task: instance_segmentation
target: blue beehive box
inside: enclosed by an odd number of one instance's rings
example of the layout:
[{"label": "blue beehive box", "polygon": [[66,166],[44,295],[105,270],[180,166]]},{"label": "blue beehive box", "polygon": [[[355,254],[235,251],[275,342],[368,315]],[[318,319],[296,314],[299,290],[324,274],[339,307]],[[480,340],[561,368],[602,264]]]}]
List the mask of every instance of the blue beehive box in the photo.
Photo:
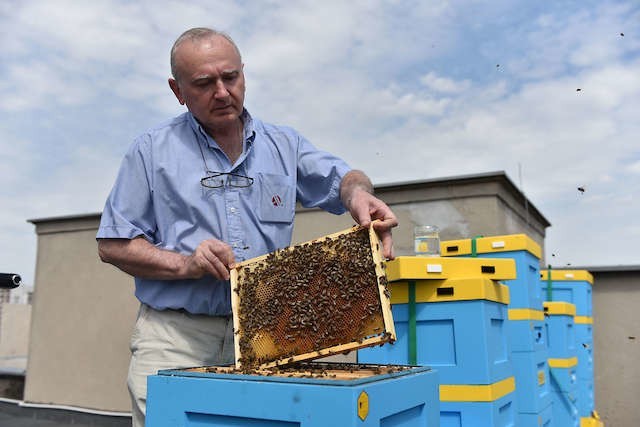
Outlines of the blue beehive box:
[{"label": "blue beehive box", "polygon": [[544,313],[542,310],[525,309],[508,309],[508,316],[509,321],[506,324],[506,329],[511,352],[534,352],[546,350],[548,346],[547,329],[545,326]]},{"label": "blue beehive box", "polygon": [[577,389],[577,373],[576,369],[577,363],[577,358],[574,357],[570,358],[552,358],[548,359],[550,379],[551,389],[552,392],[575,393]]},{"label": "blue beehive box", "polygon": [[573,357],[564,359],[549,359],[549,365],[554,425],[561,426],[579,426],[580,418],[578,410],[579,400],[578,382],[576,372],[577,358]]},{"label": "blue beehive box", "polygon": [[387,367],[364,367],[353,365],[352,372],[342,367],[333,379],[330,375],[338,368],[332,368],[330,364],[316,364],[327,372],[320,377],[300,378],[296,374],[305,375],[306,367],[290,377],[277,374],[270,376],[251,374],[223,373],[207,368],[162,371],[148,378],[147,425],[155,427],[196,426],[278,427],[375,426],[438,426],[439,409],[437,373],[427,368],[417,367],[395,372]]},{"label": "blue beehive box", "polygon": [[550,402],[548,406],[540,411],[541,412],[533,413],[519,412],[517,415],[517,420],[516,427],[554,427],[552,416],[553,416],[552,409],[552,403]]},{"label": "blue beehive box", "polygon": [[579,416],[575,398],[573,398],[571,394],[564,393],[552,392],[552,402],[553,426],[570,427],[580,427],[580,418]]},{"label": "blue beehive box", "polygon": [[580,417],[589,417],[595,408],[594,395],[594,385],[592,381],[586,379],[582,379],[578,377],[577,382],[578,382],[577,389],[577,405],[578,413]]},{"label": "blue beehive box", "polygon": [[592,343],[586,343],[584,342],[577,345],[577,359],[578,357],[577,374],[578,378],[587,379],[593,380],[594,375],[593,356],[593,352]]},{"label": "blue beehive box", "polygon": [[575,316],[574,318],[575,330],[576,342],[578,346],[584,343],[589,344],[593,342],[593,330],[592,325],[593,321],[592,317],[584,316]]},{"label": "blue beehive box", "polygon": [[542,270],[540,273],[541,284],[544,289],[550,285],[551,296],[551,300],[568,302],[575,305],[576,309],[576,315],[581,316],[592,316],[592,291],[593,277],[587,270]]},{"label": "blue beehive box", "polygon": [[440,427],[471,427],[475,426],[490,427],[511,427],[516,426],[517,408],[513,391],[507,392],[507,390],[513,390],[514,385],[512,377],[495,385],[490,392],[489,388],[479,393],[473,390],[476,386],[460,386],[468,389],[454,390],[444,390],[441,385],[440,400]]},{"label": "blue beehive box", "polygon": [[577,359],[578,357],[577,376],[580,378],[585,379],[589,379],[593,381],[594,375],[593,352],[591,345],[584,344],[577,347]]},{"label": "blue beehive box", "polygon": [[593,345],[592,322],[592,318],[587,316],[576,316],[575,319],[576,350],[578,361],[577,374],[579,378],[593,382],[594,371],[593,362]]},{"label": "blue beehive box", "polygon": [[539,413],[545,410],[551,403],[549,368],[547,360],[547,350],[541,350],[534,352],[515,352],[511,353],[513,368],[516,381],[516,394],[518,405],[518,411],[524,413]]},{"label": "blue beehive box", "polygon": [[509,308],[529,308],[541,311],[543,300],[539,283],[541,249],[539,245],[525,234],[506,235],[483,237],[472,239],[454,240],[441,242],[441,255],[446,256],[457,256],[502,259],[514,259],[516,268],[516,278],[512,280],[505,280],[504,283],[509,287],[510,295],[510,301]]},{"label": "blue beehive box", "polygon": [[390,283],[392,313],[395,325],[397,341],[392,345],[362,349],[358,351],[358,361],[362,363],[403,364],[415,364],[429,366],[439,371],[441,384],[493,384],[513,375],[505,329],[509,292],[506,286],[486,278],[403,281]]},{"label": "blue beehive box", "polygon": [[549,345],[549,357],[554,358],[571,358],[577,355],[576,348],[575,329],[574,325],[575,305],[565,302],[554,301],[550,302],[548,301],[544,303],[544,309],[546,317],[547,334]]}]

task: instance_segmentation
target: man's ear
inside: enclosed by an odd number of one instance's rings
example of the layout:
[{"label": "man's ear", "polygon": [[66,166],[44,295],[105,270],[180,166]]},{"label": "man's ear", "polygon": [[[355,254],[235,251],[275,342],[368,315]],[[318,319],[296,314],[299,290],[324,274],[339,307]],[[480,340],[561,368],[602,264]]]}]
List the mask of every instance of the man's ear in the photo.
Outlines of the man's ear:
[{"label": "man's ear", "polygon": [[182,97],[180,89],[178,83],[175,79],[169,77],[168,82],[170,87],[180,104],[183,105],[185,104],[184,98]]}]

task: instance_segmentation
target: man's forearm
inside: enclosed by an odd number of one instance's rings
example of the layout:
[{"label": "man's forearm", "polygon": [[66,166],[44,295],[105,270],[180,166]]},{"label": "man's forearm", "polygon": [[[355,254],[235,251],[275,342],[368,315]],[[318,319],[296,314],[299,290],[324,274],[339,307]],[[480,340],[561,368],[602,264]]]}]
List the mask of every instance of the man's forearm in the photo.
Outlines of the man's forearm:
[{"label": "man's forearm", "polygon": [[394,255],[392,243],[391,228],[397,226],[398,222],[396,217],[389,207],[382,201],[373,195],[373,186],[370,180],[363,172],[356,170],[352,170],[344,176],[341,183],[340,194],[342,203],[349,212],[356,222],[362,226],[367,227],[375,220],[374,226],[383,244],[383,255],[387,258],[392,259]]},{"label": "man's forearm", "polygon": [[166,280],[186,278],[185,272],[186,256],[158,248],[143,238],[133,239],[99,239],[98,244],[99,256],[103,262],[112,264],[128,274],[138,277],[152,279],[161,279]]},{"label": "man's forearm", "polygon": [[370,180],[364,172],[357,170],[352,170],[346,174],[341,181],[340,192],[341,201],[346,208],[351,211],[354,193],[358,191],[364,191],[370,194],[373,194],[373,186]]}]

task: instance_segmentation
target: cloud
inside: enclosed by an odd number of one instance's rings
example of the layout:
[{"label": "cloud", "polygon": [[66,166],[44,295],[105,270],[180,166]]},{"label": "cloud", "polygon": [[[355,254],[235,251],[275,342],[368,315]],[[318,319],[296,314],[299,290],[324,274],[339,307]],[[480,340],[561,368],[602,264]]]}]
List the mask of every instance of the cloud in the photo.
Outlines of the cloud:
[{"label": "cloud", "polygon": [[92,98],[92,94],[81,87],[69,84],[67,79],[69,74],[65,72],[66,66],[62,64],[38,59],[33,59],[27,62],[15,62],[7,64],[5,74],[8,78],[0,84],[0,93],[4,93],[0,100],[0,110],[11,112],[22,111],[41,108],[45,105],[54,104],[60,106],[78,105],[86,103]]},{"label": "cloud", "polygon": [[631,163],[625,166],[626,171],[632,174],[636,175],[640,175],[640,160],[636,160]]},{"label": "cloud", "polygon": [[437,92],[448,93],[460,93],[466,91],[471,87],[471,83],[468,79],[460,82],[447,78],[438,76],[435,72],[430,72],[419,79],[425,86]]},{"label": "cloud", "polygon": [[[316,145],[344,157],[352,166],[366,170],[377,184],[503,170],[514,180],[522,171],[522,183],[528,197],[553,223],[547,243],[560,253],[571,253],[573,262],[600,260],[590,250],[574,241],[597,222],[611,242],[624,242],[635,221],[628,212],[639,211],[637,190],[631,185],[640,173],[636,138],[640,131],[637,116],[640,94],[640,40],[632,30],[640,18],[640,8],[628,1],[586,1],[572,6],[521,1],[469,2],[374,1],[222,2],[137,1],[53,2],[31,0],[12,4],[0,3],[0,72],[5,76],[0,82],[2,197],[12,203],[0,216],[0,233],[22,242],[34,242],[32,226],[24,222],[26,218],[92,212],[101,209],[127,145],[144,129],[183,111],[167,87],[169,47],[180,33],[191,26],[212,26],[230,32],[242,49],[247,79],[247,106],[253,114],[268,121],[295,126]],[[18,264],[18,255],[4,251],[0,257]],[[25,244],[16,251],[33,256]],[[582,195],[575,189],[581,184],[588,190]]]}]

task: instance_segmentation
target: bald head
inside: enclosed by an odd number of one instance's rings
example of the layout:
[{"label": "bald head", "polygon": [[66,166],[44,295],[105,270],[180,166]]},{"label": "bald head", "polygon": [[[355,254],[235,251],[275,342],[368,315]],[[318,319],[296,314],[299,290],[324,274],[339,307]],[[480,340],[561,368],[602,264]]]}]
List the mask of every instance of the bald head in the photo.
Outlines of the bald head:
[{"label": "bald head", "polygon": [[218,37],[224,39],[233,47],[241,61],[241,55],[237,46],[231,37],[226,33],[212,29],[203,27],[198,27],[196,28],[191,28],[180,35],[173,44],[170,54],[170,62],[172,75],[175,80],[179,80],[179,69],[176,58],[176,54],[180,45],[186,41],[189,41],[193,43],[198,43],[206,40],[210,40]]}]

